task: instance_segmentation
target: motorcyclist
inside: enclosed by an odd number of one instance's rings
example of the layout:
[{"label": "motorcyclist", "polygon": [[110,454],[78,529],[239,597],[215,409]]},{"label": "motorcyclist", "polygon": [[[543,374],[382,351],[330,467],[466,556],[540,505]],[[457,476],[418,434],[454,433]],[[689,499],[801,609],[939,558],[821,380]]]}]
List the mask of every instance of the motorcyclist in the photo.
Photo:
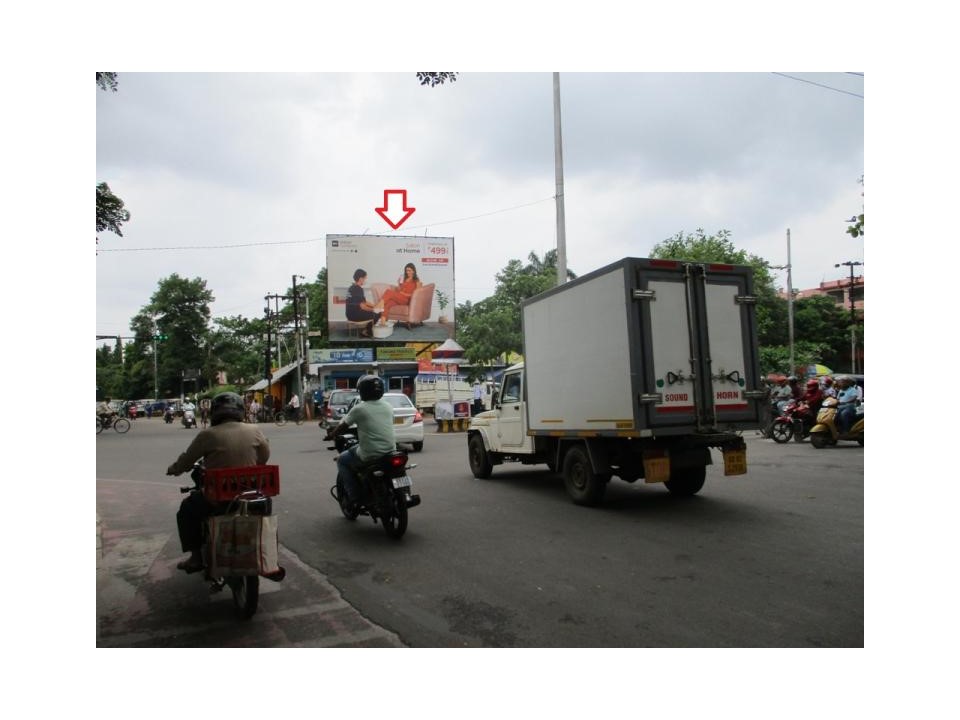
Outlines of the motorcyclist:
[{"label": "motorcyclist", "polygon": [[382,398],[385,390],[383,380],[375,375],[365,375],[358,380],[357,389],[361,400],[350,409],[336,426],[328,430],[324,440],[330,440],[345,432],[353,425],[357,426],[359,433],[359,443],[343,452],[337,457],[338,469],[343,479],[349,505],[355,507],[362,502],[362,492],[357,483],[356,474],[358,467],[362,464],[374,460],[395,450],[396,442],[393,422],[394,418],[392,406]]},{"label": "motorcyclist", "polygon": [[806,422],[811,423],[816,417],[824,398],[823,392],[821,391],[819,382],[816,378],[812,378],[807,381],[805,392],[801,398],[798,410]]},{"label": "motorcyclist", "polygon": [[[792,388],[788,383],[788,379],[782,376],[778,381],[778,386],[771,391],[771,398],[776,410],[776,415],[782,414],[785,407],[794,397]],[[791,378],[795,383],[795,378]]]},{"label": "motorcyclist", "polygon": [[838,380],[837,383],[840,389],[837,396],[838,404],[836,419],[837,428],[840,433],[844,434],[849,431],[855,421],[856,415],[856,408],[859,400],[859,396],[856,384],[852,378],[844,377]]},{"label": "motorcyclist", "polygon": [[824,376],[821,387],[824,398],[837,396],[837,391],[834,384],[834,379],[830,376]]},{"label": "motorcyclist", "polygon": [[[205,468],[243,467],[266,464],[270,456],[270,449],[268,441],[257,426],[244,423],[244,406],[242,398],[237,393],[225,392],[214,397],[211,404],[211,426],[199,432],[185,451],[167,470],[168,475],[179,475],[190,470],[197,459],[204,458]],[[190,573],[201,570],[203,566],[201,551],[202,541],[202,524],[214,509],[201,493],[190,493],[183,501],[177,514],[178,530],[183,551],[190,552],[190,557],[177,564],[177,568]]]}]

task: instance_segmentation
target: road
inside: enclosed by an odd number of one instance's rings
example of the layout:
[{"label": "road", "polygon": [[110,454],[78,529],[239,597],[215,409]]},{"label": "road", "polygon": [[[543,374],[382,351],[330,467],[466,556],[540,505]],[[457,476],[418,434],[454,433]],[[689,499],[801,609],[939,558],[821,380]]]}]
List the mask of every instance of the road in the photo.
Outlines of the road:
[{"label": "road", "polygon": [[392,540],[367,518],[347,522],[328,493],[336,468],[315,424],[262,427],[272,443],[272,460],[281,466],[281,493],[274,510],[280,514],[281,560],[292,573],[280,584],[264,582],[260,611],[238,631],[226,597],[211,600],[198,576],[185,576],[172,568],[181,556],[173,519],[186,478],[165,478],[163,472],[196,432],[153,419],[137,421],[127,436],[105,433],[97,437],[97,506],[104,546],[98,550],[98,646],[300,646],[351,645],[441,647],[863,647],[864,637],[864,450],[856,445],[818,450],[806,443],[781,445],[749,435],[747,476],[724,478],[719,455],[699,496],[675,499],[662,486],[613,480],[600,508],[578,507],[569,502],[560,479],[540,467],[498,466],[490,480],[475,480],[468,470],[465,434],[428,432],[423,452],[411,455],[418,467],[410,473],[423,504],[411,510],[409,529],[401,541]]}]

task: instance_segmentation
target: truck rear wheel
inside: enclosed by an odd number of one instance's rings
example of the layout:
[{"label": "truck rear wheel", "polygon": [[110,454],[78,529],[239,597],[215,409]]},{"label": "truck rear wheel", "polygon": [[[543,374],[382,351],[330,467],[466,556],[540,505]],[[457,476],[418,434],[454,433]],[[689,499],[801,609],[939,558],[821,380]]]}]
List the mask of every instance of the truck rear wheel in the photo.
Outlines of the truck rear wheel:
[{"label": "truck rear wheel", "polygon": [[697,466],[671,471],[671,479],[664,483],[671,494],[682,496],[693,496],[701,490],[704,484],[706,470],[705,466]]},{"label": "truck rear wheel", "polygon": [[470,468],[474,476],[479,479],[489,479],[492,473],[492,464],[486,451],[482,437],[478,434],[473,434],[468,441],[468,451]]},{"label": "truck rear wheel", "polygon": [[563,476],[567,492],[575,504],[591,506],[598,504],[603,496],[610,478],[610,474],[602,474],[594,472],[589,458],[583,447],[573,447],[566,454],[563,464]]}]

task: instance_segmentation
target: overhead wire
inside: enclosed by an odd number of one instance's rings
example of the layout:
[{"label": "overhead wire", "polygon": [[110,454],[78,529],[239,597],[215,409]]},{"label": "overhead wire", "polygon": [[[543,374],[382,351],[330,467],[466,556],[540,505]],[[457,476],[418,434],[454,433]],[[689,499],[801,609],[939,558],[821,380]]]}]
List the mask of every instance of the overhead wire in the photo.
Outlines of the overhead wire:
[{"label": "overhead wire", "polygon": [[772,74],[798,81],[814,85],[822,88],[864,99],[863,95],[833,87],[806,79],[793,76],[784,73],[774,72]]},{"label": "overhead wire", "polygon": [[[291,245],[304,244],[322,242],[325,238],[314,238],[306,240],[244,243],[240,244],[153,247],[129,248],[103,248],[97,247],[96,253],[107,252],[173,251],[191,250],[232,249],[249,247]],[[442,221],[434,222],[418,226],[408,226],[405,230],[407,231],[466,221],[512,211],[554,200],[554,195],[542,199],[485,213]]]}]

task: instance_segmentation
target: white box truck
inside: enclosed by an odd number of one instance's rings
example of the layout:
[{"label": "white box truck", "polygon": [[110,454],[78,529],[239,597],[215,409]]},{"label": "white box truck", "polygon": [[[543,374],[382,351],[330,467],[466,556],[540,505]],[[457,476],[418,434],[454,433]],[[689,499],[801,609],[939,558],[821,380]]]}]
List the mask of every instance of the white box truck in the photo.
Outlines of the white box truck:
[{"label": "white box truck", "polygon": [[489,478],[494,466],[507,462],[542,464],[562,473],[567,491],[576,504],[595,505],[601,500],[612,475],[631,483],[642,478],[648,483],[661,482],[674,494],[693,495],[702,488],[713,448],[722,451],[726,475],[746,473],[746,448],[740,431],[759,427],[759,406],[766,394],[760,381],[752,268],[742,266],[655,259],[625,258],[525,301],[522,306],[524,361],[505,370],[491,409],[472,418],[468,431],[468,458],[474,477]]}]

